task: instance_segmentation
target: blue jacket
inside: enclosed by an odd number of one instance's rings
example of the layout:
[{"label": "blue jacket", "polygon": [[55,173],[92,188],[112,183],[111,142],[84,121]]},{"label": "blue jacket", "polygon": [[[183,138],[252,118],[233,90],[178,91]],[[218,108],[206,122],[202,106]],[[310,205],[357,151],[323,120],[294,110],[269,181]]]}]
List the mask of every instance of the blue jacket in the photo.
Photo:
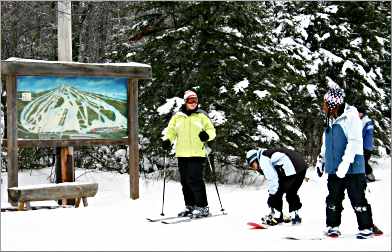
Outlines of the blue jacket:
[{"label": "blue jacket", "polygon": [[362,121],[363,128],[362,130],[363,144],[363,148],[370,151],[374,149],[373,141],[374,125],[371,119],[366,115],[361,119]]},{"label": "blue jacket", "polygon": [[325,171],[329,174],[335,174],[338,169],[340,169],[346,174],[352,174],[365,173],[365,169],[363,153],[362,124],[356,108],[346,104],[343,114],[333,121],[324,132],[323,137],[323,144],[322,144],[320,156],[325,165]]}]

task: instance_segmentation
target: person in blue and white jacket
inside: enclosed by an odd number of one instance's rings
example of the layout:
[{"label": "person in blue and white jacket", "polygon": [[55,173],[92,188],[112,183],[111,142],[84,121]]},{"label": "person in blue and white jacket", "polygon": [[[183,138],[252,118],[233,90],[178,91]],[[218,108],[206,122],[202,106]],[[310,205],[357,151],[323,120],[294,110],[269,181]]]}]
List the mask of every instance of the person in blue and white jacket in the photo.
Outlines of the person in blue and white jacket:
[{"label": "person in blue and white jacket", "polygon": [[373,137],[374,133],[374,124],[372,120],[367,115],[365,107],[362,105],[363,106],[358,106],[358,108],[359,116],[362,122],[362,127],[363,147],[365,163],[365,172],[367,179],[368,182],[373,182],[375,181],[375,177],[373,173],[373,170],[369,163],[374,145],[373,141],[374,141]]},{"label": "person in blue and white jacket", "polygon": [[296,151],[285,148],[267,149],[258,148],[258,149],[249,150],[246,155],[247,165],[253,170],[257,171],[265,176],[268,186],[269,197],[267,203],[272,212],[262,219],[266,224],[275,225],[284,221],[282,210],[283,206],[282,194],[286,194],[286,199],[288,203],[292,223],[297,224],[301,222],[298,211],[302,206],[302,204],[298,195],[298,191],[303,182],[308,167],[304,160],[303,155]]},{"label": "person in blue and white jacket", "polygon": [[373,223],[371,207],[365,196],[365,191],[367,184],[365,173],[365,166],[363,153],[362,124],[356,108],[344,103],[344,91],[337,86],[336,88],[330,88],[324,97],[323,110],[327,115],[327,121],[323,136],[321,151],[316,166],[318,175],[322,176],[324,169],[328,176],[328,180],[327,185],[329,194],[326,198],[326,215],[327,235],[334,237],[340,236],[339,227],[341,223],[341,213],[343,209],[342,202],[344,198],[346,189],[357,218],[359,232],[356,238],[367,238],[373,235],[375,231],[378,235],[380,231]]}]

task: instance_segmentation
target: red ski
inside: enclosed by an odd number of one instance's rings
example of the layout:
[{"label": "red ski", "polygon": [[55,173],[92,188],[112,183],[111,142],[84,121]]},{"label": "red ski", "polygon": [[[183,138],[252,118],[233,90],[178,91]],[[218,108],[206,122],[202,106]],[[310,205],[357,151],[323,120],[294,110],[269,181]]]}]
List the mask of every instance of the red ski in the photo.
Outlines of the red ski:
[{"label": "red ski", "polygon": [[256,223],[254,222],[248,222],[247,224],[252,227],[249,229],[267,229],[267,227],[265,225]]}]

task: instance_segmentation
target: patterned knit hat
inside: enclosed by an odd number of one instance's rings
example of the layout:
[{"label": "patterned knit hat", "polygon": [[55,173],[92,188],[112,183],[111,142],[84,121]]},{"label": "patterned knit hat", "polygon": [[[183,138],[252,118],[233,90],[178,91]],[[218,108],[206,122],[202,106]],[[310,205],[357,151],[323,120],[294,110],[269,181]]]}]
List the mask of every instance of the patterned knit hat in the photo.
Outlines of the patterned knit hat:
[{"label": "patterned knit hat", "polygon": [[337,107],[338,105],[343,104],[344,100],[344,91],[338,87],[333,87],[335,88],[330,88],[326,94],[324,96],[324,100],[326,103],[329,109],[331,110]]}]

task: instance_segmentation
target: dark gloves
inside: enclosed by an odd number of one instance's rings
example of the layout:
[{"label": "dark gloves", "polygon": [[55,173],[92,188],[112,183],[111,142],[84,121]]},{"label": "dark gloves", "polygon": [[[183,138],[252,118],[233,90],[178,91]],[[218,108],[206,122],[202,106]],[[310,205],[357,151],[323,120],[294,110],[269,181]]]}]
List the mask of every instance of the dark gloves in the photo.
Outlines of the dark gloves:
[{"label": "dark gloves", "polygon": [[318,159],[315,168],[316,166],[316,170],[319,177],[321,177],[323,175],[324,171],[324,164],[321,159],[320,156]]},{"label": "dark gloves", "polygon": [[200,132],[199,135],[200,140],[203,142],[207,141],[209,139],[209,135],[205,132],[207,131],[204,131],[204,130]]},{"label": "dark gloves", "polygon": [[324,168],[324,167],[323,165],[322,168],[318,167],[317,168],[317,173],[320,178],[323,174]]},{"label": "dark gloves", "polygon": [[162,144],[163,149],[168,151],[169,150],[170,150],[172,145],[171,144],[170,140],[168,139],[167,139],[163,141]]}]

